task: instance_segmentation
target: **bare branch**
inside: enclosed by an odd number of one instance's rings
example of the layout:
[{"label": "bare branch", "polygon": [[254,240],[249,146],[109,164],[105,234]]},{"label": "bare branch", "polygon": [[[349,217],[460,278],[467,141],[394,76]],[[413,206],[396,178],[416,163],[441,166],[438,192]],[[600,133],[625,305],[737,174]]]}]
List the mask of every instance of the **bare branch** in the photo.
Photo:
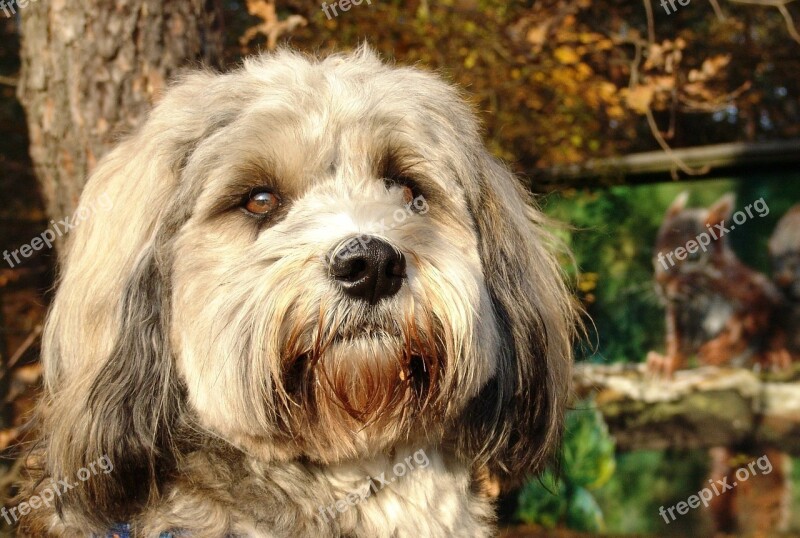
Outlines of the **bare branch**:
[{"label": "bare branch", "polygon": [[646,111],[646,115],[651,132],[661,148],[669,157],[673,162],[675,166],[672,171],[672,175],[673,179],[677,180],[676,167],[688,175],[702,175],[707,173],[711,169],[708,165],[697,168],[692,168],[677,156],[661,134],[654,117],[651,109],[648,107]]},{"label": "bare branch", "polygon": [[724,21],[727,19],[726,18],[719,4],[718,0],[709,0],[714,10],[717,17],[720,21]]},{"label": "bare branch", "polygon": [[649,0],[643,0],[647,17],[648,33],[648,41],[651,46],[655,43],[655,38],[654,17],[652,9],[652,5],[650,4]]},{"label": "bare branch", "polygon": [[[17,350],[10,358],[6,366],[7,370],[12,369],[25,353],[36,341],[42,333],[42,325],[36,325],[26,339]],[[0,378],[4,377],[0,374]]]},{"label": "bare branch", "polygon": [[712,101],[705,102],[694,100],[684,95],[679,96],[680,103],[686,106],[686,110],[693,112],[698,111],[712,113],[724,109],[752,87],[752,83],[747,81],[734,91],[718,97]]},{"label": "bare branch", "polygon": [[635,49],[635,56],[632,62],[631,67],[631,72],[629,84],[629,89],[633,89],[635,86],[639,84],[639,66],[641,62],[643,54],[643,44],[638,40],[634,43]]},{"label": "bare branch", "polygon": [[781,5],[777,6],[778,9],[783,16],[787,25],[787,29],[790,35],[796,42],[800,43],[800,34],[797,29],[794,22],[792,17],[785,4]]},{"label": "bare branch", "polygon": [[796,0],[729,0],[734,3],[773,7],[777,8],[783,17],[786,23],[787,29],[790,35],[796,42],[800,43],[800,33],[798,31],[791,14],[788,10],[786,6]]}]

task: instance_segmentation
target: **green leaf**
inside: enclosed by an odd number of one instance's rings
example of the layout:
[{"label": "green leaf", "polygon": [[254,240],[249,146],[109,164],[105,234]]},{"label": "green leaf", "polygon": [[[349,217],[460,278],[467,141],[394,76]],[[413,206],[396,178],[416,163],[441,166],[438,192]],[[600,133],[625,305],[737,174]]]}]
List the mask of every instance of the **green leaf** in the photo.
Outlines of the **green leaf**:
[{"label": "green leaf", "polygon": [[582,409],[573,410],[568,414],[563,453],[564,473],[570,486],[584,487],[590,489],[595,489],[606,483],[613,474],[615,466],[614,451],[614,443],[601,416],[590,401],[579,404]]},{"label": "green leaf", "polygon": [[532,480],[522,489],[518,502],[517,518],[526,523],[538,525],[548,528],[555,528],[563,519],[568,506],[566,486],[562,481],[556,479],[551,471],[545,471],[538,480]]},{"label": "green leaf", "polygon": [[592,495],[586,489],[578,487],[574,490],[569,502],[569,506],[567,511],[566,522],[570,529],[586,532],[599,532],[604,530],[605,526],[601,509]]}]

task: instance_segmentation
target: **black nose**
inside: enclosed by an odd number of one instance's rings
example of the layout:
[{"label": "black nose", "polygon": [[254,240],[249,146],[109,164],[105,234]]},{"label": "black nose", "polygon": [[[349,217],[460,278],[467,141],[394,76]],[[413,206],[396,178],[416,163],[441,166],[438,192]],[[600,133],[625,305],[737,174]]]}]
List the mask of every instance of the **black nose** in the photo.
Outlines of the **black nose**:
[{"label": "black nose", "polygon": [[343,291],[349,296],[367,301],[371,305],[378,303],[381,299],[393,296],[399,291],[405,278],[406,263],[404,255],[386,242],[371,236],[362,236],[351,240],[331,254],[329,264],[329,275],[337,281]]}]

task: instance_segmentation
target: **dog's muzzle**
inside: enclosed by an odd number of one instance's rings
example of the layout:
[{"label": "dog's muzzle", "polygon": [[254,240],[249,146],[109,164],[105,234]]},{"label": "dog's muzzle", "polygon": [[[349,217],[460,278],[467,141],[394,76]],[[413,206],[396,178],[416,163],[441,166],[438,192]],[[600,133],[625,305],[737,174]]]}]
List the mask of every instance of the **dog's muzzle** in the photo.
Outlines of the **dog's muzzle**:
[{"label": "dog's muzzle", "polygon": [[337,250],[329,255],[329,275],[347,296],[366,301],[371,305],[375,305],[381,300],[395,295],[401,288],[406,275],[406,262],[404,254],[384,241],[373,236],[363,236],[349,240]]}]

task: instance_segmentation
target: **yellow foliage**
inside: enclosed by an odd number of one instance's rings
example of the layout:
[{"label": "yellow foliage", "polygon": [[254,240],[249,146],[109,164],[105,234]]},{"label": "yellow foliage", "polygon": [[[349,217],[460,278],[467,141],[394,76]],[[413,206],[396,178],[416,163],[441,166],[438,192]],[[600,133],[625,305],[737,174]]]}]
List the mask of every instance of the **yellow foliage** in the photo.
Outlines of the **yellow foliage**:
[{"label": "yellow foliage", "polygon": [[648,85],[638,85],[631,89],[627,90],[623,90],[628,107],[638,113],[643,114],[648,110],[653,99],[655,91],[653,87]]},{"label": "yellow foliage", "polygon": [[572,47],[562,46],[557,48],[554,52],[554,56],[560,63],[569,65],[574,64],[580,61],[580,57]]}]

